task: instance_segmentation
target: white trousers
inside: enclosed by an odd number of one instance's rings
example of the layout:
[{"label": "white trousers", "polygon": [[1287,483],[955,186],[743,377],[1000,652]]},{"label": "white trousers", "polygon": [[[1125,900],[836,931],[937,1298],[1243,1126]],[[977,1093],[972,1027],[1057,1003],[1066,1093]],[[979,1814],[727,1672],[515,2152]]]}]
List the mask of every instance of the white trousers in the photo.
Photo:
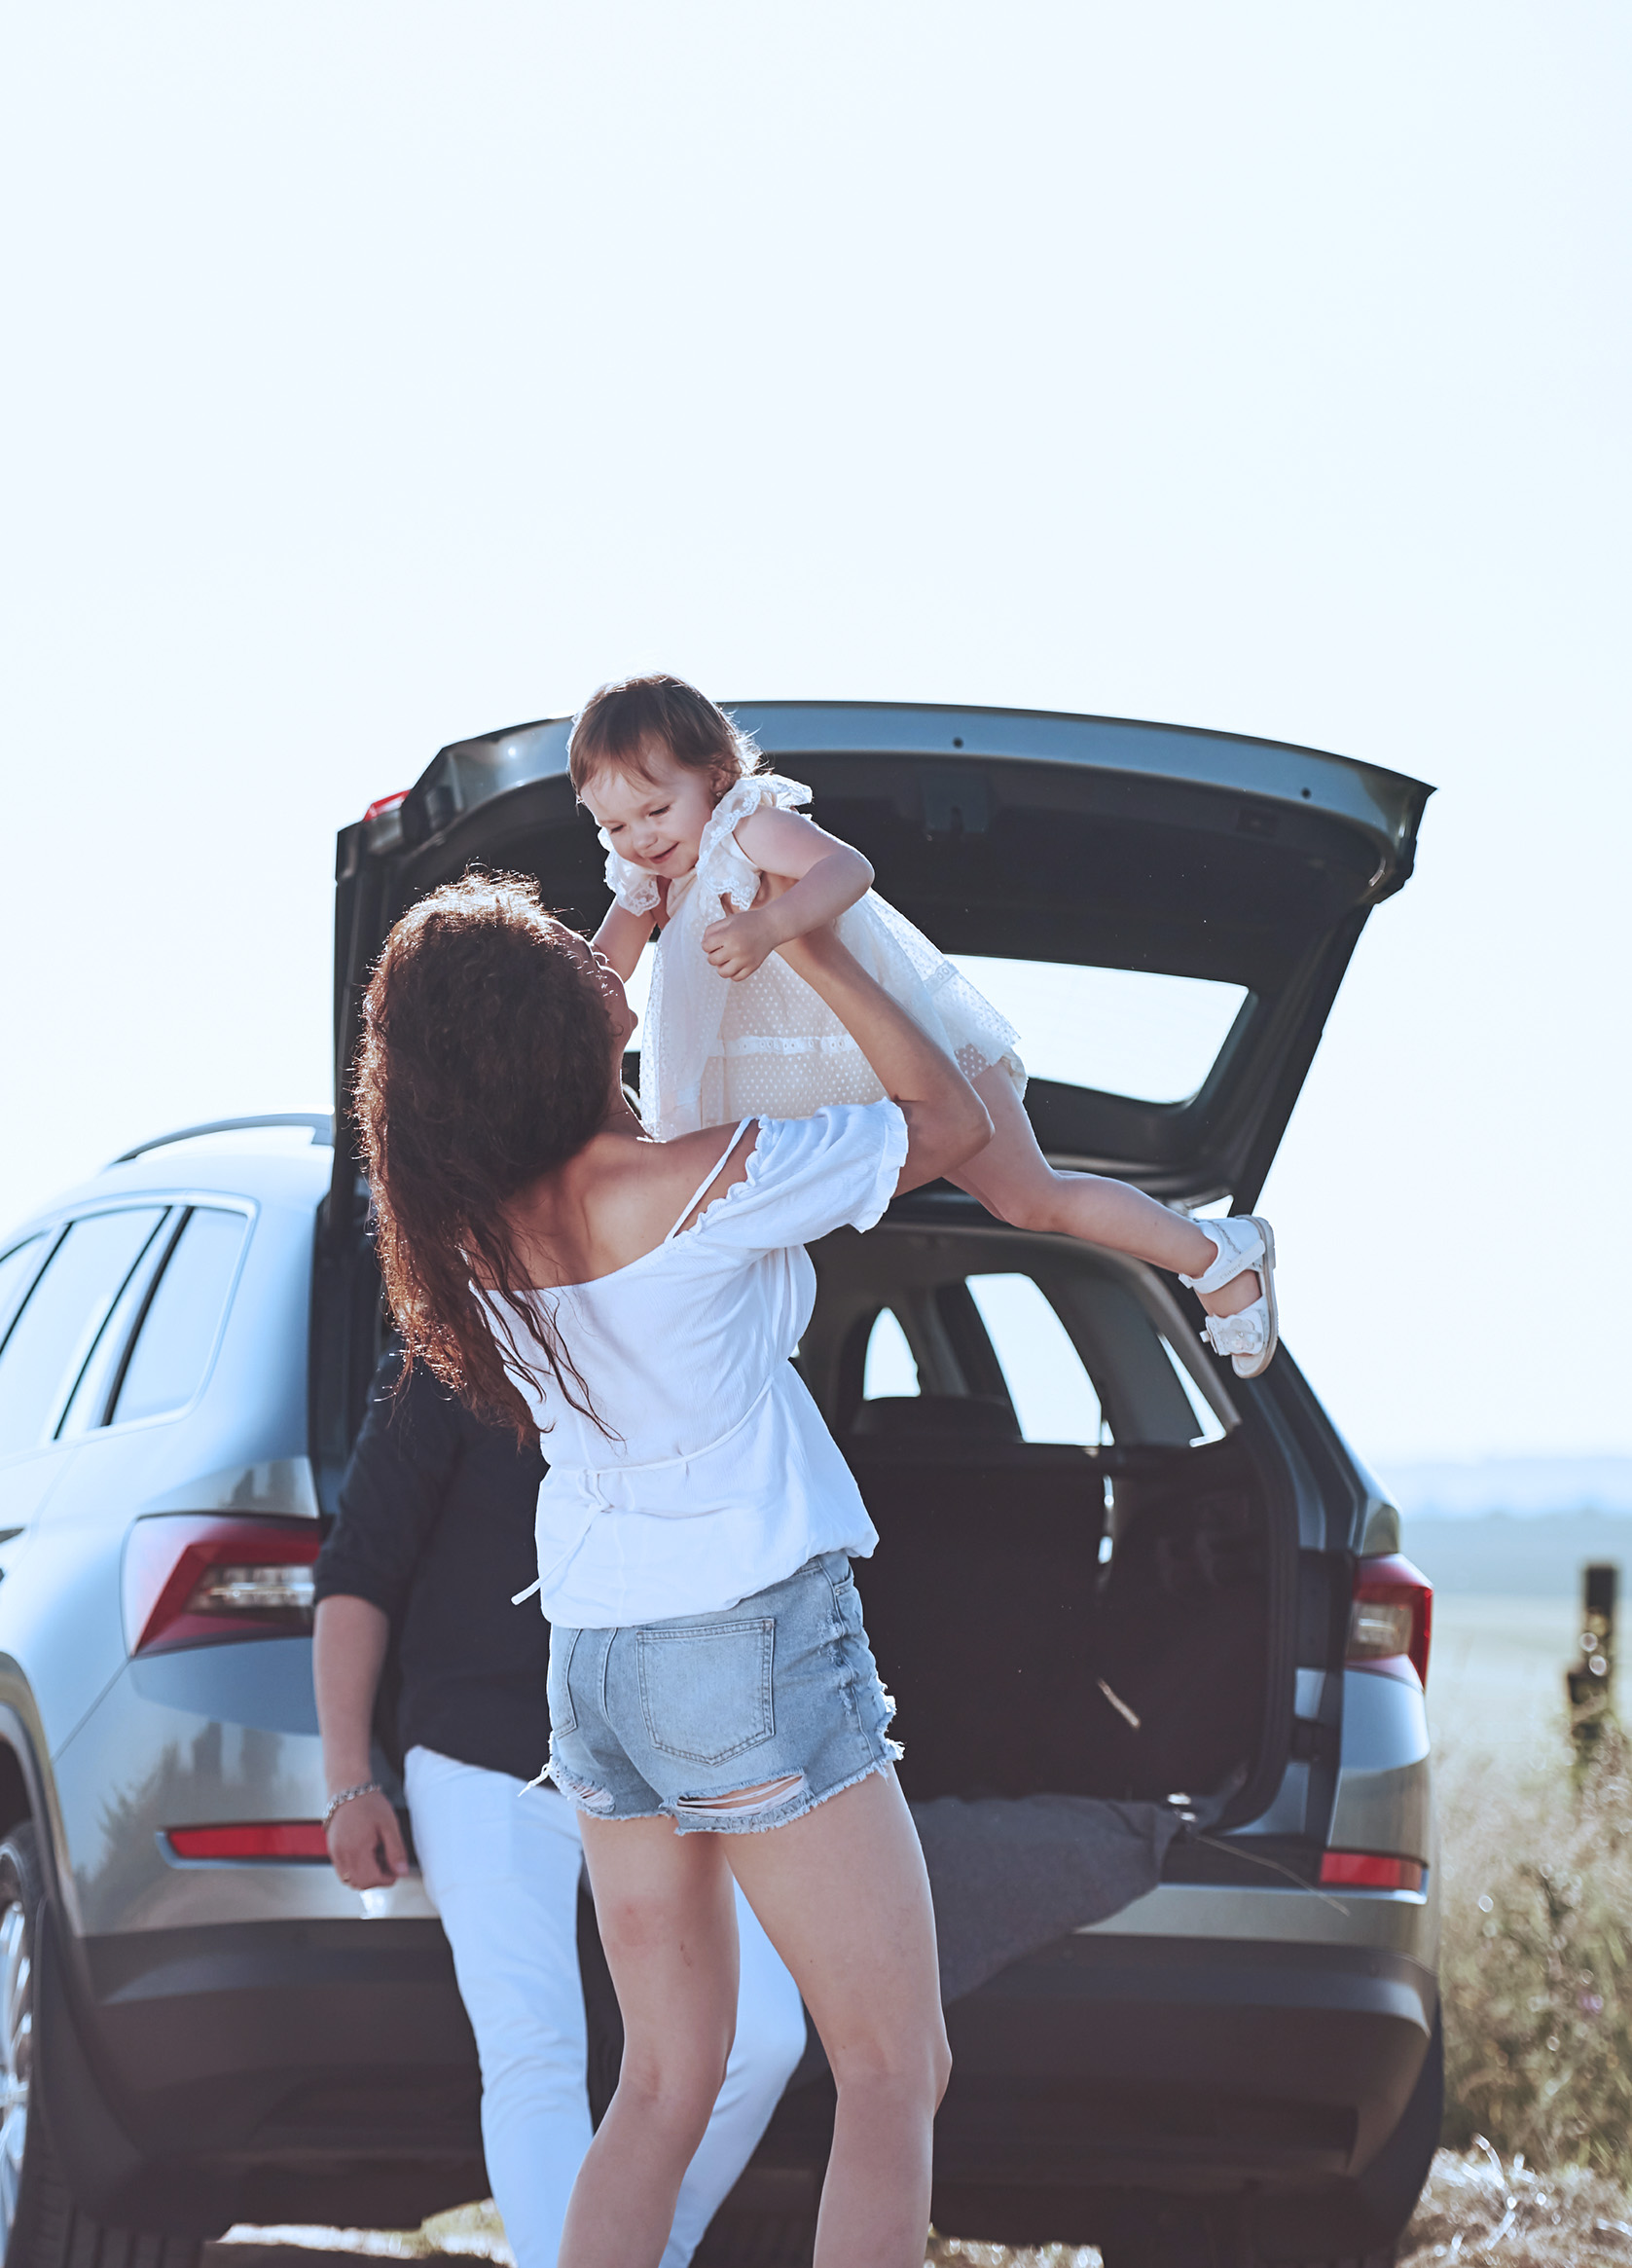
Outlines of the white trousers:
[{"label": "white trousers", "polygon": [[[586,2080],[587,2034],[576,1946],[576,1914],[582,1854],[575,1810],[556,1792],[417,1746],[406,1758],[405,1781],[415,1839],[427,1893],[438,1910],[453,1955],[458,1988],[475,2034],[482,2075],[482,2127],[489,2178],[520,2268],[555,2268],[569,2193],[592,2136]],[[747,2162],[804,2048],[805,2023],[798,1989],[738,1890],[741,1982],[735,2044],[710,2122],[683,2182],[662,2268],[685,2268],[707,2224]]]}]

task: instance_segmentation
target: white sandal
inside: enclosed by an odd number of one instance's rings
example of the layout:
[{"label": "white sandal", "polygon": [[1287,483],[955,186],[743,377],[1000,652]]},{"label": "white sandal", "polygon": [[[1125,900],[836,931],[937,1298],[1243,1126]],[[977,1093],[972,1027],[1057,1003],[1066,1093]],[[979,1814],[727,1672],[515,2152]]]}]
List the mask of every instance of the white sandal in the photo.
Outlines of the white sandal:
[{"label": "white sandal", "polygon": [[1200,1336],[1218,1356],[1229,1355],[1235,1374],[1245,1379],[1259,1376],[1273,1358],[1279,1342],[1279,1318],[1274,1279],[1275,1250],[1273,1230],[1262,1217],[1233,1216],[1194,1223],[1216,1245],[1216,1259],[1203,1274],[1193,1277],[1180,1274],[1179,1281],[1196,1293],[1214,1293],[1249,1269],[1259,1275],[1260,1298],[1239,1313],[1225,1317],[1209,1315]]}]

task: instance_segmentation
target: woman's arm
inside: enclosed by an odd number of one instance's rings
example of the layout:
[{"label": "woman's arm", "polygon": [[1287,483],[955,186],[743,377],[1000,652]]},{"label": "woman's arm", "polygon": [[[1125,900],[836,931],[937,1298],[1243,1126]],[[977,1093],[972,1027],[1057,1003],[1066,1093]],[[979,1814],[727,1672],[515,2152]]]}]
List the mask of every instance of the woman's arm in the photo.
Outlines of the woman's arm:
[{"label": "woman's arm", "polygon": [[909,1147],[896,1190],[898,1194],[944,1176],[984,1148],[992,1138],[993,1124],[977,1093],[954,1061],[860,966],[828,927],[799,936],[780,947],[785,960],[845,1024],[889,1095],[899,1105],[907,1121]]},{"label": "woman's arm", "polygon": [[[313,1676],[326,1783],[330,1797],[370,1780],[373,1707],[388,1641],[389,1622],[383,1611],[364,1598],[333,1593],[319,1602],[314,1621]],[[394,1809],[381,1793],[356,1797],[334,1812],[327,1838],[331,1860],[343,1882],[355,1888],[387,1886],[408,1872],[408,1861]]]},{"label": "woman's arm", "polygon": [[630,982],[641,953],[652,934],[657,917],[655,913],[636,914],[615,901],[593,938],[594,948],[602,954],[624,983]]},{"label": "woman's arm", "polygon": [[736,829],[738,844],[761,873],[789,885],[749,910],[708,926],[701,939],[704,952],[720,974],[737,980],[751,974],[774,949],[813,930],[829,924],[865,895],[874,880],[871,863],[851,846],[830,835],[798,813],[773,808],[752,812]]}]

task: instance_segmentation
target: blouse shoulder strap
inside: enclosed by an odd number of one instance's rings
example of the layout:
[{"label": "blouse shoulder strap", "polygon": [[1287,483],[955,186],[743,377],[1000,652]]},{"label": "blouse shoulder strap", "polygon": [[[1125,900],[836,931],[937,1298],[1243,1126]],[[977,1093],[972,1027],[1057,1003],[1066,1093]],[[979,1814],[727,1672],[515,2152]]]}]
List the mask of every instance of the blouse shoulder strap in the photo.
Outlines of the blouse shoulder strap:
[{"label": "blouse shoulder strap", "polygon": [[756,1121],[751,1114],[740,1121],[734,1130],[724,1152],[705,1176],[689,1198],[663,1241],[667,1243],[673,1240],[685,1226],[707,1191],[722,1171],[746,1128]]}]

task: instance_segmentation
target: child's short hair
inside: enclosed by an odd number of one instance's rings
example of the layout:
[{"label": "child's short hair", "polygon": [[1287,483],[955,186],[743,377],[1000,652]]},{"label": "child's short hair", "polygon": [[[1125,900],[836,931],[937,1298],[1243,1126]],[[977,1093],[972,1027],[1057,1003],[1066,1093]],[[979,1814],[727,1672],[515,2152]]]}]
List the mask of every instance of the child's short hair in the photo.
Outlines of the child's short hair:
[{"label": "child's short hair", "polygon": [[576,715],[568,745],[569,775],[578,796],[600,770],[612,765],[649,779],[644,753],[651,743],[660,744],[679,764],[711,773],[718,795],[755,769],[761,759],[754,744],[716,704],[689,683],[671,675],[659,674],[606,683],[595,692]]}]

